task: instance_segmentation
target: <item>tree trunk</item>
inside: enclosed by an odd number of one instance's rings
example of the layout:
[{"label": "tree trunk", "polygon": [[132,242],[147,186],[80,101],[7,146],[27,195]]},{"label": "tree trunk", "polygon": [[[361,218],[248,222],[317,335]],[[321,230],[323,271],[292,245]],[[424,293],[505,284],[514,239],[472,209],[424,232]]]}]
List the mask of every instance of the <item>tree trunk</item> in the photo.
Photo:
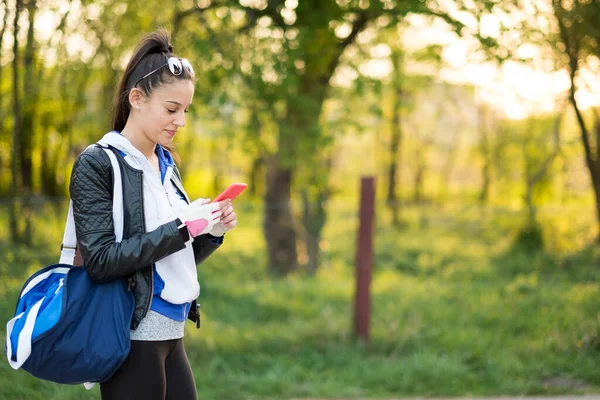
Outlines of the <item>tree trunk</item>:
[{"label": "tree trunk", "polygon": [[[2,49],[2,44],[9,20],[8,21],[9,12],[8,7],[7,0],[2,1],[4,15],[0,32],[0,61],[3,57]],[[4,111],[4,104],[1,98],[0,101],[0,124],[5,120],[3,119]],[[1,62],[0,65],[0,88],[4,87],[3,86],[3,70]],[[3,136],[4,130],[0,129],[0,134],[0,138]],[[0,127],[1,129],[3,125],[0,125]]]},{"label": "tree trunk", "polygon": [[448,149],[446,161],[443,168],[442,173],[442,179],[439,192],[438,197],[440,204],[447,204],[451,194],[451,180],[457,156],[457,147],[452,146]]},{"label": "tree trunk", "polygon": [[308,257],[308,262],[306,268],[307,275],[312,276],[316,275],[319,268],[320,262],[320,250],[319,239],[311,235],[306,235],[306,245]]},{"label": "tree trunk", "polygon": [[333,164],[333,158],[330,154],[322,165],[315,161],[314,166],[311,188],[302,190],[303,214],[303,225],[305,229],[305,243],[308,259],[306,267],[306,271],[308,275],[315,275],[319,269],[320,261],[320,244],[322,236],[322,231],[326,223],[327,217],[327,213],[326,206],[331,194],[328,180]]},{"label": "tree trunk", "polygon": [[267,185],[265,197],[265,208],[263,226],[268,249],[269,270],[275,275],[283,276],[297,268],[297,258],[296,235],[293,215],[291,209],[291,188],[293,173],[292,169],[283,165],[278,156],[272,156],[269,162],[267,174]]},{"label": "tree trunk", "polygon": [[[2,53],[2,45],[8,22],[8,18],[9,12],[8,7],[7,0],[5,0],[1,3],[3,4],[4,16],[0,33],[0,60],[4,59],[3,58]],[[8,132],[5,125],[4,110],[4,95],[0,99],[0,142],[3,142],[5,133]],[[7,183],[7,179],[4,175],[4,165],[3,152],[0,152],[0,194],[4,194],[4,193],[7,188],[5,185]],[[0,91],[3,87],[3,69],[0,62]]]},{"label": "tree trunk", "polygon": [[[557,21],[561,40],[564,47],[564,52],[568,58],[568,67],[570,82],[569,100],[572,105],[576,115],[577,122],[580,128],[582,143],[584,147],[586,165],[589,170],[596,203],[596,215],[598,227],[600,227],[600,160],[598,160],[598,154],[594,154],[590,143],[590,133],[586,125],[582,114],[579,108],[575,97],[576,89],[575,79],[579,66],[579,58],[581,55],[581,37],[577,36],[576,27],[572,27],[573,21],[567,19],[567,12],[559,0],[553,0],[554,13]],[[596,153],[600,144],[600,131],[596,131]],[[600,242],[600,228],[598,230],[597,242]]]},{"label": "tree trunk", "polygon": [[534,167],[529,156],[528,150],[533,139],[531,132],[533,131],[533,122],[531,119],[526,128],[526,136],[522,142],[522,153],[524,161],[525,193],[524,197],[528,218],[528,223],[526,229],[530,229],[531,227],[536,226],[536,211],[533,200],[534,188],[537,182],[541,178],[541,174],[537,179],[533,176],[537,174],[533,171]]},{"label": "tree trunk", "polygon": [[487,129],[484,110],[483,106],[479,106],[479,123],[480,145],[480,149],[484,162],[482,169],[482,174],[483,180],[479,198],[479,202],[482,207],[488,204],[490,195],[491,177],[491,156],[489,134]]},{"label": "tree trunk", "polygon": [[22,5],[21,0],[17,0],[15,6],[15,11],[13,27],[13,60],[12,64],[13,70],[13,116],[14,120],[13,127],[11,167],[12,179],[12,187],[13,201],[11,202],[10,217],[10,227],[11,239],[13,243],[21,242],[22,239],[19,228],[19,207],[21,191],[21,183],[19,171],[20,163],[19,155],[20,151],[21,122],[22,122],[20,93],[19,86],[19,74],[20,70],[19,61],[19,21]]},{"label": "tree trunk", "polygon": [[485,206],[488,204],[490,195],[491,177],[491,165],[489,160],[486,156],[482,170],[483,178],[482,186],[479,197],[479,202],[481,206]]},{"label": "tree trunk", "polygon": [[296,141],[293,130],[300,124],[299,115],[292,110],[292,106],[288,104],[288,117],[279,123],[279,138],[278,153],[270,157],[267,166],[266,180],[265,207],[263,226],[268,249],[269,271],[276,276],[284,276],[297,269],[298,263],[297,242],[297,236],[295,228],[295,220],[291,206],[291,191],[295,167]]},{"label": "tree trunk", "polygon": [[[322,154],[322,149],[317,147],[317,140],[319,136],[318,123],[326,87],[329,79],[316,79],[312,77],[304,79],[300,85],[300,93],[294,98],[288,99],[288,108],[286,117],[279,121],[279,128],[278,153],[271,157],[267,165],[267,186],[265,200],[265,216],[264,225],[269,257],[269,269],[276,275],[282,276],[297,269],[298,263],[297,242],[297,236],[295,228],[295,220],[291,208],[291,190],[294,173],[297,167],[298,149],[298,143],[308,146],[304,149],[309,154]],[[307,138],[313,138],[312,148]],[[302,102],[297,100],[301,98]]]},{"label": "tree trunk", "polygon": [[23,81],[24,103],[22,129],[19,139],[20,143],[19,149],[20,151],[21,173],[23,185],[27,195],[32,194],[33,183],[32,179],[33,175],[33,166],[32,159],[35,123],[37,97],[38,86],[36,81],[35,66],[35,48],[34,25],[36,10],[36,0],[28,0],[26,5],[28,14],[29,23],[25,53],[23,59],[24,80]]},{"label": "tree trunk", "polygon": [[[49,140],[41,140],[40,143],[41,165],[43,166],[40,171],[41,183],[41,190],[42,194],[53,197],[63,195],[62,188],[58,183],[58,171],[61,161],[62,144],[65,137],[61,135],[58,144],[51,149]],[[42,135],[46,138],[50,125],[43,124],[41,128]]]},{"label": "tree trunk", "polygon": [[396,52],[392,57],[392,60],[395,73],[395,78],[393,82],[394,95],[391,133],[390,154],[390,163],[388,173],[388,181],[387,204],[392,214],[392,221],[395,226],[399,226],[399,201],[397,195],[397,191],[396,187],[400,180],[399,166],[401,165],[400,157],[400,153],[402,137],[401,112],[403,93],[402,81],[403,75],[403,58],[401,53]]},{"label": "tree trunk", "polygon": [[305,244],[308,257],[308,261],[306,267],[307,274],[312,275],[316,274],[319,268],[320,262],[320,244],[322,237],[322,231],[326,223],[327,217],[326,205],[330,196],[330,191],[328,183],[329,172],[331,168],[331,160],[327,160],[327,165],[329,165],[320,171],[323,176],[314,178],[315,182],[321,179],[325,182],[321,184],[313,184],[310,190],[303,190],[302,194],[303,200],[303,225],[305,229]]},{"label": "tree trunk", "polygon": [[[53,170],[52,166],[51,157],[51,151],[49,148],[49,144],[47,140],[41,140],[40,145],[41,163],[42,167],[40,172],[41,182],[41,193],[52,196],[55,188],[56,177]],[[44,128],[42,133],[47,132]]]},{"label": "tree trunk", "polygon": [[[594,191],[596,203],[596,215],[599,228],[600,226],[600,166],[600,161],[597,157],[595,160],[594,166],[596,173],[596,180],[593,182],[594,186]],[[596,143],[600,143],[600,116],[596,115],[595,128]],[[600,244],[600,228],[597,239]]]},{"label": "tree trunk", "polygon": [[[365,29],[370,15],[362,11],[353,22],[351,32],[341,42],[330,28],[328,19],[315,19],[315,12],[323,11],[323,16],[330,9],[327,2],[313,0],[309,2],[300,2],[295,10],[297,18],[296,26],[311,26],[317,29],[302,29],[298,39],[299,49],[294,52],[306,63],[303,72],[294,75],[292,86],[287,88],[285,101],[288,115],[279,120],[279,140],[277,152],[267,163],[267,184],[265,202],[264,230],[268,248],[270,270],[281,276],[298,267],[295,226],[290,202],[292,181],[297,165],[297,145],[302,146],[302,154],[324,154],[318,125],[323,103],[332,77],[337,67],[345,48],[354,42],[358,34]],[[280,15],[275,6],[268,2],[274,15]]]},{"label": "tree trunk", "polygon": [[388,174],[388,184],[387,203],[392,215],[392,221],[395,226],[399,226],[399,205],[396,186],[400,179],[399,167],[400,161],[399,162],[402,135],[401,120],[401,104],[402,88],[400,87],[398,82],[395,88],[395,103],[393,109],[392,125],[391,134],[392,134],[390,148],[390,162]]},{"label": "tree trunk", "polygon": [[418,162],[417,169],[415,174],[414,183],[414,195],[413,200],[416,205],[420,205],[423,199],[423,187],[425,171],[426,168],[424,162]]},{"label": "tree trunk", "polygon": [[[560,113],[556,118],[553,130],[553,151],[543,161],[535,171],[528,156],[527,152],[529,145],[529,140],[525,140],[523,147],[523,153],[525,160],[526,190],[525,199],[528,211],[529,223],[529,227],[538,226],[537,219],[537,211],[533,199],[534,191],[537,184],[541,180],[547,175],[550,168],[560,151],[560,127],[562,116]],[[530,131],[533,129],[529,128],[526,130]]]},{"label": "tree trunk", "polygon": [[262,191],[262,184],[260,178],[264,176],[264,155],[259,153],[254,159],[252,163],[250,172],[248,177],[249,183],[249,194],[254,197],[258,196]]},{"label": "tree trunk", "polygon": [[[102,100],[103,104],[107,109],[112,111],[115,93],[113,88],[117,87],[119,75],[116,70],[111,73],[105,75],[105,85],[102,90]],[[113,54],[113,50],[102,41],[98,49],[97,54],[103,54],[107,57],[105,62],[106,68],[112,68],[114,58]],[[111,113],[105,113],[105,119],[107,126],[112,127]]]},{"label": "tree trunk", "polygon": [[303,224],[305,228],[305,242],[308,259],[306,267],[306,273],[311,276],[315,275],[319,267],[319,258],[320,248],[319,244],[320,240],[320,233],[321,229],[324,224],[324,213],[319,213],[315,211],[322,208],[317,204],[311,202],[307,190],[302,190],[303,212]]},{"label": "tree trunk", "polygon": [[[530,179],[526,179],[526,186],[525,201],[527,210],[528,220],[528,227],[537,226],[537,222],[536,209],[533,200],[534,183]],[[528,170],[530,168],[525,168]]]},{"label": "tree trunk", "polygon": [[[570,76],[571,86],[569,100],[572,105],[575,112],[577,121],[580,128],[582,143],[584,147],[586,164],[589,172],[595,197],[595,208],[598,227],[600,227],[600,161],[592,153],[590,141],[590,134],[582,114],[578,106],[575,96],[576,89],[574,79],[575,81],[575,71],[571,70]],[[600,141],[600,129],[596,129],[596,142]],[[596,240],[600,243],[600,228]]]},{"label": "tree trunk", "polygon": [[251,111],[249,126],[256,136],[254,139],[260,145],[256,146],[253,146],[254,155],[248,177],[249,185],[249,194],[253,197],[257,197],[264,192],[263,184],[264,180],[265,158],[265,151],[260,144],[260,137],[263,127],[259,115],[258,107],[253,104],[250,108],[250,113]]}]

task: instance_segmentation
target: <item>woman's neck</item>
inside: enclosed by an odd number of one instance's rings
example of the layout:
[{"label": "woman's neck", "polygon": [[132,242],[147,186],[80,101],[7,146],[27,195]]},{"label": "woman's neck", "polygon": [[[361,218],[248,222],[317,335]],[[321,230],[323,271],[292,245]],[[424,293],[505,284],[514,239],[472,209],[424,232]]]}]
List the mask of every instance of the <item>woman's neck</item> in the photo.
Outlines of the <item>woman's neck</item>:
[{"label": "woman's neck", "polygon": [[149,159],[153,158],[155,154],[156,144],[149,140],[143,133],[140,129],[135,129],[127,123],[123,130],[122,130],[121,134],[130,141],[135,148],[136,148]]}]

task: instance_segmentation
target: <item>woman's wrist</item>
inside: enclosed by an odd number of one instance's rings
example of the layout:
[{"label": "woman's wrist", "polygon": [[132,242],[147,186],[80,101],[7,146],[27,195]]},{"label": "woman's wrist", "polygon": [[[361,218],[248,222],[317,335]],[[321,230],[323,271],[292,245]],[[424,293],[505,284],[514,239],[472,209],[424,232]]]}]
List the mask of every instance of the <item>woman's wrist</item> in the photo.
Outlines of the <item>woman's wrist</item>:
[{"label": "woman's wrist", "polygon": [[186,224],[182,222],[180,218],[177,218],[175,221],[180,235],[182,238],[184,242],[188,242],[190,239],[190,234]]}]

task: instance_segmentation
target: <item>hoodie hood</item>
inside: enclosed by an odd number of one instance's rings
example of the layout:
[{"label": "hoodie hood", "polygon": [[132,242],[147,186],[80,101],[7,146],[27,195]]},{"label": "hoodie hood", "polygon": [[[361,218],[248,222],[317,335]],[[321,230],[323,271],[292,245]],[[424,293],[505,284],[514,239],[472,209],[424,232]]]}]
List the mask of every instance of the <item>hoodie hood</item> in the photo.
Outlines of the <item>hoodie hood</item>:
[{"label": "hoodie hood", "polygon": [[[140,151],[125,137],[120,132],[112,131],[104,135],[99,144],[108,145],[118,150],[130,166],[136,169],[144,171],[154,175],[156,172],[144,154]],[[167,177],[169,180],[174,166],[173,158],[169,152],[158,143],[155,152],[158,157],[161,176],[161,181],[164,183]]]}]

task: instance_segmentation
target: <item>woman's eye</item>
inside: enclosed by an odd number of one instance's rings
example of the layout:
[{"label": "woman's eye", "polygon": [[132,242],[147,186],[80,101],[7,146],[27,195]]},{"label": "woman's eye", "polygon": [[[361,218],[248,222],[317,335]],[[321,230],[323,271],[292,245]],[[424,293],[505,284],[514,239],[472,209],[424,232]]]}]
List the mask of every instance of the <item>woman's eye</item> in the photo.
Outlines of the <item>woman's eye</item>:
[{"label": "woman's eye", "polygon": [[170,114],[172,114],[176,112],[176,110],[168,109],[167,109]]}]

